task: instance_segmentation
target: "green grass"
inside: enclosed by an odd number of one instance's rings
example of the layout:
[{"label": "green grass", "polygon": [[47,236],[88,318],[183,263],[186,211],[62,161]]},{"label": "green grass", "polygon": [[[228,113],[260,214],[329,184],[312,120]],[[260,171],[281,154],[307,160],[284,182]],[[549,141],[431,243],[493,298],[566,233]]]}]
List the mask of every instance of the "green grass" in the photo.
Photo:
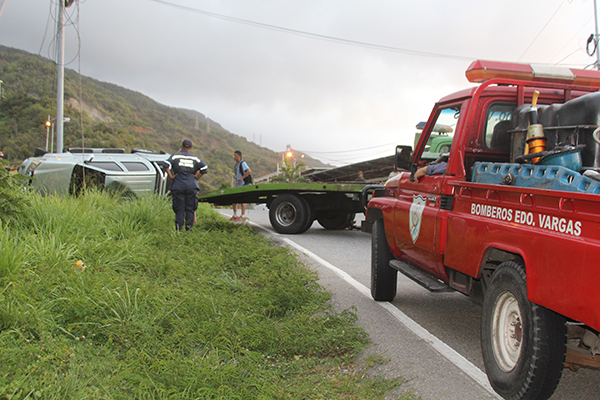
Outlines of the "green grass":
[{"label": "green grass", "polygon": [[[401,381],[365,378],[364,369],[369,365],[357,365],[354,358],[369,341],[364,331],[355,326],[355,314],[350,310],[336,313],[327,302],[330,296],[318,283],[316,274],[301,264],[288,250],[273,245],[247,227],[234,225],[203,204],[198,211],[198,221],[193,232],[176,232],[169,200],[153,197],[125,200],[99,193],[89,193],[78,198],[29,196],[26,211],[0,225],[0,399],[381,399]],[[87,268],[78,273],[73,266],[80,259]]]}]

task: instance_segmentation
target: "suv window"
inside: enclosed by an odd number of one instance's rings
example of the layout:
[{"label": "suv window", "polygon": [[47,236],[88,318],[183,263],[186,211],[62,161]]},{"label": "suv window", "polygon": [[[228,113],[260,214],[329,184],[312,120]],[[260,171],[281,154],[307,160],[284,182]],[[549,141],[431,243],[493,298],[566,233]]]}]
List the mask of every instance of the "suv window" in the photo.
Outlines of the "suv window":
[{"label": "suv window", "polygon": [[137,172],[138,171],[148,171],[150,170],[146,164],[139,162],[122,162],[122,163],[126,168],[129,171]]},{"label": "suv window", "polygon": [[93,161],[88,163],[88,165],[98,168],[111,171],[123,171],[123,170],[117,163],[113,162],[93,162]]}]

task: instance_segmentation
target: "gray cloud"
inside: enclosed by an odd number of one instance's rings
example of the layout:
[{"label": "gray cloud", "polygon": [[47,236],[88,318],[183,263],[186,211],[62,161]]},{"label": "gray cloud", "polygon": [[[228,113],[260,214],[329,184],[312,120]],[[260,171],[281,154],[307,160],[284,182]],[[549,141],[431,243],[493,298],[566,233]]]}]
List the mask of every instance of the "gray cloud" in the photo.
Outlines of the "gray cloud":
[{"label": "gray cloud", "polygon": [[[337,152],[383,145],[380,149],[361,152],[321,154],[325,158],[341,163],[391,154],[395,143],[411,144],[416,123],[427,118],[433,103],[446,94],[470,86],[463,74],[472,58],[545,63],[555,63],[572,53],[563,63],[580,68],[595,61],[584,52],[585,40],[593,30],[593,1],[536,0],[528,1],[432,0],[419,2],[382,0],[365,1],[335,0],[238,0],[220,1],[169,0],[174,4],[250,21],[326,36],[460,58],[414,56],[398,51],[384,51],[233,22],[147,0],[85,0],[78,3],[82,74],[142,92],[164,104],[198,110],[232,131],[280,152],[287,143],[298,149],[319,152]],[[57,7],[37,0],[8,0],[0,21],[0,44],[37,53],[41,46],[49,11]],[[68,27],[66,60],[76,56],[79,44],[76,27]],[[51,22],[41,55],[49,56],[55,25]],[[75,17],[78,13],[75,4],[68,12]],[[68,67],[78,69],[76,61]]]}]

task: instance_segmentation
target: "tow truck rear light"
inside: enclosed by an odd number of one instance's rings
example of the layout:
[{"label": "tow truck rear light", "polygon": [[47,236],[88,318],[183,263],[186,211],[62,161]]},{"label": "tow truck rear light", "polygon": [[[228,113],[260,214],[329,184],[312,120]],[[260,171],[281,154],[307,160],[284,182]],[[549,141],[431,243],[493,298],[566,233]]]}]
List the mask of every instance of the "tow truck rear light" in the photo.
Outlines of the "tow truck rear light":
[{"label": "tow truck rear light", "polygon": [[596,87],[600,87],[600,71],[592,70],[585,70],[563,67],[556,67],[526,64],[502,62],[477,60],[470,65],[465,73],[468,80],[473,83],[480,83],[494,78],[513,79],[518,80],[561,83]]}]

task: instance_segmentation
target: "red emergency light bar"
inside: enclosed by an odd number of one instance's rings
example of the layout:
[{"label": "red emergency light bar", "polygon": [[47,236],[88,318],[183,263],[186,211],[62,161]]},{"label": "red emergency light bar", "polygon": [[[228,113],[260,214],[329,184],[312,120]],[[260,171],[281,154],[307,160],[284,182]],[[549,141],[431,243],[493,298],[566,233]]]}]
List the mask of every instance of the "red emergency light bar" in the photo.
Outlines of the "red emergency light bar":
[{"label": "red emergency light bar", "polygon": [[518,80],[548,82],[564,83],[585,86],[600,87],[600,71],[592,70],[585,70],[563,67],[556,67],[527,64],[477,60],[472,63],[468,68],[465,73],[468,80],[473,83],[480,83],[494,78],[513,79]]}]

